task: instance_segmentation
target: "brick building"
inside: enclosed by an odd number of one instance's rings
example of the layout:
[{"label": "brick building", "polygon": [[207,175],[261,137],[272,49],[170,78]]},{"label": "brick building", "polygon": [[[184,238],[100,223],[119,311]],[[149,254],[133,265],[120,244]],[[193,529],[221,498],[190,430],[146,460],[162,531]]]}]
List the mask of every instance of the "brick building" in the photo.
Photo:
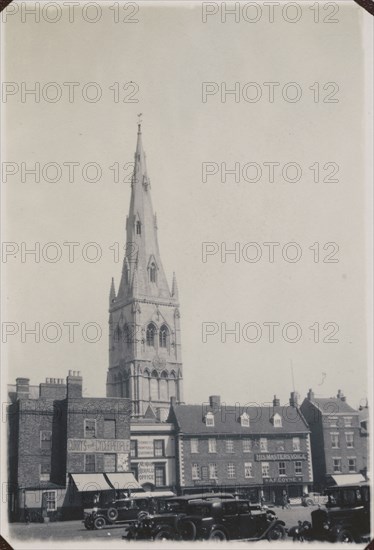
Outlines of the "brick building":
[{"label": "brick building", "polygon": [[321,490],[328,484],[354,482],[364,479],[367,469],[367,432],[360,424],[360,416],[359,411],[352,408],[347,402],[346,398],[340,390],[336,397],[323,398],[315,396],[314,392],[310,389],[301,406],[301,410],[310,427],[311,437],[313,472],[316,490]]},{"label": "brick building", "polygon": [[176,404],[173,399],[168,421],[174,423],[176,432],[177,480],[178,489],[182,492],[189,492],[213,489],[238,490],[245,493],[253,500],[257,500],[262,496],[269,502],[280,502],[285,491],[291,498],[299,498],[313,483],[309,430],[308,426],[298,406],[297,394],[292,392],[289,406],[281,406],[278,399],[274,396],[273,407],[259,407],[221,404],[219,396],[211,396],[208,403],[201,405]]},{"label": "brick building", "polygon": [[8,408],[9,432],[9,478],[8,499],[11,519],[21,519],[26,504],[29,511],[60,518],[82,517],[82,508],[92,500],[95,493],[114,495],[114,491],[140,487],[131,473],[130,456],[130,421],[131,403],[129,399],[119,398],[90,398],[82,396],[82,378],[78,372],[70,371],[65,384],[63,379],[48,379],[38,386],[30,386],[28,378],[17,378],[15,386],[9,386],[8,392],[10,403]]}]

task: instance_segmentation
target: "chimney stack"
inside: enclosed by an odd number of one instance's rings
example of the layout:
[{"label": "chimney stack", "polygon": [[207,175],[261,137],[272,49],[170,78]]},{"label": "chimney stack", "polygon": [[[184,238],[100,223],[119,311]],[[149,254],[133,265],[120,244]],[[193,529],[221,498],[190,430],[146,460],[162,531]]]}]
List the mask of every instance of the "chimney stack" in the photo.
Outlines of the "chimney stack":
[{"label": "chimney stack", "polygon": [[29,385],[30,379],[28,378],[17,378],[16,381],[16,398],[19,399],[29,399]]},{"label": "chimney stack", "polygon": [[346,401],[346,397],[343,393],[342,390],[339,389],[337,394],[337,398],[344,402]]},{"label": "chimney stack", "polygon": [[310,401],[314,400],[314,391],[313,393],[312,389],[309,389],[307,396],[307,399]]},{"label": "chimney stack", "polygon": [[299,394],[295,391],[292,391],[290,395],[290,399],[289,400],[290,406],[294,407],[298,407]]},{"label": "chimney stack", "polygon": [[276,397],[278,396],[274,395],[273,402],[273,407],[281,406],[280,405],[280,400]]},{"label": "chimney stack", "polygon": [[176,398],[177,397],[174,396],[170,397],[170,405],[173,409],[175,407],[176,403]]},{"label": "chimney stack", "polygon": [[80,371],[69,370],[69,373],[67,379],[67,398],[82,398],[82,385],[83,381],[81,376]]},{"label": "chimney stack", "polygon": [[218,395],[212,395],[210,396],[209,397],[209,403],[210,407],[214,410],[216,410],[220,408],[220,396]]}]

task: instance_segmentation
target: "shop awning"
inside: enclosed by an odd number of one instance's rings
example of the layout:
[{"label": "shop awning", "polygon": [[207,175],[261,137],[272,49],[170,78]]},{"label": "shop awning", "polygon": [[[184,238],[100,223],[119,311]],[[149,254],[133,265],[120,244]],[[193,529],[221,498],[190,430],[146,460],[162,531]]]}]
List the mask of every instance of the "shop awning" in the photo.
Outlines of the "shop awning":
[{"label": "shop awning", "polygon": [[360,474],[342,474],[340,475],[331,475],[331,477],[335,484],[338,486],[350,484],[355,484],[360,483],[365,481],[365,478]]},{"label": "shop awning", "polygon": [[122,473],[105,473],[106,477],[109,483],[114,489],[119,490],[124,490],[128,489],[133,490],[142,490],[142,488],[131,472],[126,472]]},{"label": "shop awning", "polygon": [[102,473],[84,473],[80,474],[70,474],[79,492],[98,491],[112,490],[112,487],[110,486]]}]

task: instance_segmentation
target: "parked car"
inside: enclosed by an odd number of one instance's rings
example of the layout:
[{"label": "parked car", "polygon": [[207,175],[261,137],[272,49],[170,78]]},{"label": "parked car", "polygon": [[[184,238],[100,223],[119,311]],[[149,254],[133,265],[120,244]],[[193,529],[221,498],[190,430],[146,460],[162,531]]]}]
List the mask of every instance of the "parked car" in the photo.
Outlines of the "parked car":
[{"label": "parked car", "polygon": [[165,497],[159,496],[157,492],[147,494],[135,494],[130,497],[121,499],[114,500],[102,506],[98,505],[85,514],[83,522],[85,526],[88,530],[97,529],[101,529],[106,526],[121,523],[130,522],[147,516],[156,512],[160,504]]},{"label": "parked car", "polygon": [[[362,483],[329,488],[325,492],[327,499],[326,505],[312,512],[311,515],[312,522],[310,528],[304,529],[303,535],[305,540],[321,540],[331,542],[351,542],[362,543],[370,541],[370,489],[368,483]],[[297,535],[296,530],[299,526],[289,529],[289,536]]]},{"label": "parked car", "polygon": [[320,493],[315,492],[311,492],[302,496],[301,501],[302,505],[307,507],[310,506],[315,506],[319,504],[325,504],[328,498]]},{"label": "parked car", "polygon": [[211,498],[209,499],[193,499],[188,501],[182,511],[178,509],[168,514],[150,516],[134,524],[128,534],[127,538],[132,539],[163,540],[163,539],[192,541],[197,540],[237,540],[241,539],[254,540],[266,539],[271,540],[277,540],[285,538],[285,523],[277,519],[270,519],[266,511],[261,509],[252,509],[253,505],[248,500],[221,498]]}]

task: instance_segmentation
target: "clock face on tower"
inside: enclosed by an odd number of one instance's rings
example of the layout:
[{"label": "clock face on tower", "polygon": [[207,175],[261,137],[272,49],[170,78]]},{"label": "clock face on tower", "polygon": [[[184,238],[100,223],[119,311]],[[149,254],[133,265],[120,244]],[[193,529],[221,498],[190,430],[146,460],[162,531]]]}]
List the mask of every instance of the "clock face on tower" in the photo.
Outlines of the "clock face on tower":
[{"label": "clock face on tower", "polygon": [[165,367],[166,365],[166,360],[162,358],[160,358],[157,354],[152,360],[152,366],[156,368],[157,369],[161,369]]}]

